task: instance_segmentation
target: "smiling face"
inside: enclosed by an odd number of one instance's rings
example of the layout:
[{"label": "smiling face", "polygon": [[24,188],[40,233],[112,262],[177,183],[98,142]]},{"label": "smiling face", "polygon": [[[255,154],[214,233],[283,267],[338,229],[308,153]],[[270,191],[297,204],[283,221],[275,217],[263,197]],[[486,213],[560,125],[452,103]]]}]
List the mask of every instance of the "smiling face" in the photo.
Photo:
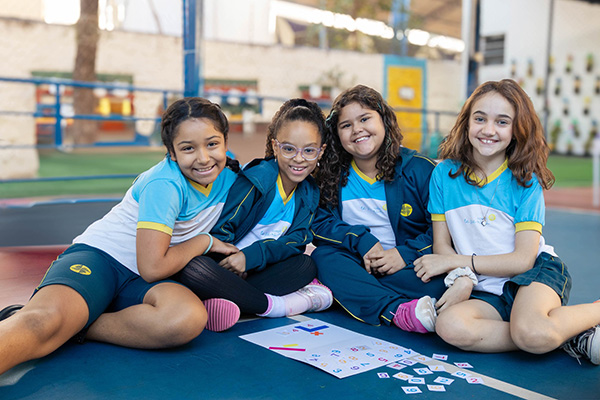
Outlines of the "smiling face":
[{"label": "smiling face", "polygon": [[488,166],[487,170],[495,171],[503,162],[506,156],[506,150],[510,143],[513,136],[512,132],[515,115],[515,111],[513,107],[503,96],[496,92],[490,92],[482,97],[473,104],[469,120],[468,135],[469,141],[473,147],[473,156],[478,165],[483,167]]},{"label": "smiling face", "polygon": [[385,138],[385,129],[382,118],[377,111],[367,108],[356,102],[352,102],[342,108],[340,112],[337,127],[337,131],[342,145],[345,150],[352,155],[355,161],[361,170],[365,173],[367,168],[363,169],[360,164],[375,164],[379,150]]},{"label": "smiling face", "polygon": [[224,134],[217,130],[209,119],[189,119],[181,123],[178,128],[173,144],[174,150],[169,153],[172,160],[177,162],[182,173],[189,179],[205,187],[214,182],[220,173],[225,167],[227,158],[226,154],[227,148]]},{"label": "smiling face", "polygon": [[[317,126],[313,123],[300,120],[285,123],[277,133],[277,139],[271,141],[274,154],[278,163],[280,174],[285,192],[289,196],[296,186],[312,173],[323,153],[325,145],[321,145],[321,138]],[[310,148],[320,148],[321,150],[317,158],[313,160],[307,160],[303,158],[302,151],[298,151],[294,157],[290,158],[284,157],[282,149],[292,151],[291,145],[297,149]],[[305,155],[310,151],[304,151]],[[308,156],[311,158],[312,154]]]}]

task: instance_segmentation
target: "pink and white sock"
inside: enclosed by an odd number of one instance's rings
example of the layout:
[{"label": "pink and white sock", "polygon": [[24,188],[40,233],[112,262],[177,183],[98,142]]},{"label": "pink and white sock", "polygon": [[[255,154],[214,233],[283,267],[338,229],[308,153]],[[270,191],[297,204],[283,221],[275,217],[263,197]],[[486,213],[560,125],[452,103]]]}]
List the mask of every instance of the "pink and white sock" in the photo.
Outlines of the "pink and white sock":
[{"label": "pink and white sock", "polygon": [[258,316],[264,317],[275,318],[300,314],[306,311],[311,307],[311,300],[297,291],[283,296],[277,296],[269,294],[265,294],[270,304],[264,314],[258,314]]}]

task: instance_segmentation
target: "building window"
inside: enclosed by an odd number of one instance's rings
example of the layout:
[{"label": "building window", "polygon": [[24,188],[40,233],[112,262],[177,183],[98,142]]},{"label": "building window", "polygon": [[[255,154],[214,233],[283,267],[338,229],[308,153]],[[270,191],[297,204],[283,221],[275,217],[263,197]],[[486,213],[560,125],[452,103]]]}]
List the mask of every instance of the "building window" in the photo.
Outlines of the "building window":
[{"label": "building window", "polygon": [[502,35],[486,36],[482,37],[483,46],[484,65],[499,65],[504,64],[505,37],[503,33]]}]

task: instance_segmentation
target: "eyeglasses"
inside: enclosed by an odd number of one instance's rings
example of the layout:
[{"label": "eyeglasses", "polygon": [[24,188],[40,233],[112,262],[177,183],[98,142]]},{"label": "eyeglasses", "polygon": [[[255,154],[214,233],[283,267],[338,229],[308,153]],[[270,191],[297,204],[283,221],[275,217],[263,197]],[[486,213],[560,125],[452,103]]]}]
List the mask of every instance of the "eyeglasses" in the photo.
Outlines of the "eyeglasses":
[{"label": "eyeglasses", "polygon": [[296,146],[289,144],[283,144],[276,140],[275,141],[280,149],[281,153],[284,157],[289,159],[293,158],[300,152],[302,157],[307,161],[312,161],[318,158],[322,148],[311,147],[297,148]]}]

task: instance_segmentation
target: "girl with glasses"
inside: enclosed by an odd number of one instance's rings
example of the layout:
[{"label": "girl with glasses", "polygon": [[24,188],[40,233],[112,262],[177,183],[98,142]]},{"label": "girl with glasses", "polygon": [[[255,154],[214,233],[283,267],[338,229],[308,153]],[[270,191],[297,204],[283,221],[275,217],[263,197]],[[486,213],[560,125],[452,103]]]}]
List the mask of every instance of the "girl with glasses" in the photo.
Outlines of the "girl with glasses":
[{"label": "girl with glasses", "polygon": [[292,99],[283,104],[274,117],[268,129],[265,158],[252,161],[240,173],[228,196],[223,212],[211,233],[216,238],[235,245],[240,251],[225,257],[221,254],[212,253],[194,258],[176,278],[189,287],[202,299],[218,297],[228,299],[237,304],[242,312],[267,317],[277,317],[294,315],[309,311],[320,311],[329,307],[333,299],[330,290],[316,280],[316,267],[313,260],[303,253],[313,238],[310,229],[319,200],[319,191],[311,175],[315,169],[326,147],[323,143],[326,121],[318,104],[301,99]]},{"label": "girl with glasses", "polygon": [[427,209],[429,194],[429,180],[435,165],[433,161],[401,145],[402,137],[394,111],[376,90],[362,85],[344,91],[336,98],[327,121],[329,135],[326,141],[328,148],[316,177],[321,191],[321,207],[313,225],[315,250],[312,255],[317,264],[319,280],[331,288],[336,299],[353,317],[370,324],[396,325],[403,330],[424,333],[434,331],[435,317],[434,298],[445,292],[441,278],[424,283],[414,274],[412,262],[423,254],[430,253],[432,244],[430,215]]}]

